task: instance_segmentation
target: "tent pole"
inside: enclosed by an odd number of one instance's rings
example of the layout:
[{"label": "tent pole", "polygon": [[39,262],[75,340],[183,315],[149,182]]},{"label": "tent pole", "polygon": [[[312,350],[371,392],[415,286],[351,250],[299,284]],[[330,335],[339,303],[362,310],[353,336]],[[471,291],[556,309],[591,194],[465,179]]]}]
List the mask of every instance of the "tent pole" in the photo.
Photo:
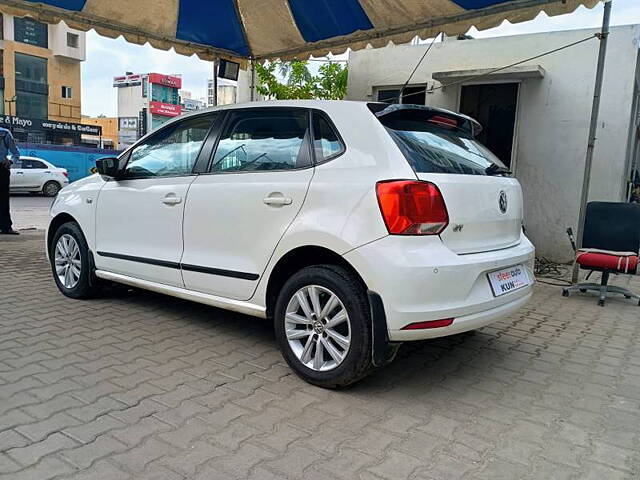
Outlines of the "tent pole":
[{"label": "tent pole", "polygon": [[218,106],[218,68],[219,60],[217,57],[213,62],[213,83],[212,87],[213,91],[213,106]]},{"label": "tent pole", "polygon": [[[602,28],[599,38],[600,42],[594,93],[587,150],[584,169],[580,205],[577,235],[577,248],[582,248],[586,211],[586,206],[588,201],[591,171],[597,131],[598,120],[606,54],[608,37],[610,32],[610,20],[612,4],[612,0],[605,0]],[[574,284],[578,282],[579,265],[574,262],[572,281]]]}]

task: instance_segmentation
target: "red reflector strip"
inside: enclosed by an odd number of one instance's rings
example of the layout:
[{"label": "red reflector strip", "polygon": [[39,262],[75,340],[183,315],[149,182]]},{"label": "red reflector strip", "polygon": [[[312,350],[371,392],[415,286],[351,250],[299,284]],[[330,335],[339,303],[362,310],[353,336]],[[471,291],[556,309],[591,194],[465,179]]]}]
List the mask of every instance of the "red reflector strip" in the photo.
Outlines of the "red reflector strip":
[{"label": "red reflector strip", "polygon": [[445,327],[451,325],[454,321],[453,317],[448,319],[444,319],[429,321],[411,323],[403,327],[402,330],[414,330],[436,328]]}]

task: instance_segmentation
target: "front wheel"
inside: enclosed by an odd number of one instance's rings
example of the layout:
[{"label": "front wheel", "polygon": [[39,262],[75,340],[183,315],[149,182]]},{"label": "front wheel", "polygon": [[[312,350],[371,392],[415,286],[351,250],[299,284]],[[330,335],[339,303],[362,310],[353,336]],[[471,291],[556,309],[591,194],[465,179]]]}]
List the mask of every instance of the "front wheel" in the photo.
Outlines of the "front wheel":
[{"label": "front wheel", "polygon": [[291,277],[284,285],[277,299],[274,318],[276,337],[284,358],[297,375],[309,383],[327,388],[337,388],[349,385],[364,377],[371,369],[371,327],[370,310],[365,288],[355,276],[344,268],[332,265],[321,265],[302,269]]},{"label": "front wheel", "polygon": [[77,299],[91,298],[96,292],[96,281],[89,256],[89,249],[83,233],[77,224],[73,222],[69,222],[60,226],[55,232],[50,253],[50,258],[53,276],[58,289],[66,296]]},{"label": "front wheel", "polygon": [[45,184],[42,190],[43,194],[48,197],[56,197],[61,189],[61,185],[54,181],[50,181],[46,183]]}]

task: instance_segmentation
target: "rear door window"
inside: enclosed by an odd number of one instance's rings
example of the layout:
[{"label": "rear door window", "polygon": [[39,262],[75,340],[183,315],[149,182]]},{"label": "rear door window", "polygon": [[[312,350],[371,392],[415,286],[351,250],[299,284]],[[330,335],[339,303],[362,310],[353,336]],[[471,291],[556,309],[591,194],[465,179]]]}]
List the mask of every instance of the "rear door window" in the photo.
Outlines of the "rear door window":
[{"label": "rear door window", "polygon": [[211,172],[232,172],[288,170],[309,167],[311,163],[309,141],[309,113],[306,109],[268,108],[266,109],[252,109],[233,111],[229,114],[214,157]]},{"label": "rear door window", "polygon": [[479,175],[487,175],[489,166],[495,165],[502,168],[506,168],[498,158],[479,142],[473,138],[468,129],[462,127],[456,118],[438,114],[438,112],[428,109],[400,109],[378,117],[416,173],[437,173]]}]

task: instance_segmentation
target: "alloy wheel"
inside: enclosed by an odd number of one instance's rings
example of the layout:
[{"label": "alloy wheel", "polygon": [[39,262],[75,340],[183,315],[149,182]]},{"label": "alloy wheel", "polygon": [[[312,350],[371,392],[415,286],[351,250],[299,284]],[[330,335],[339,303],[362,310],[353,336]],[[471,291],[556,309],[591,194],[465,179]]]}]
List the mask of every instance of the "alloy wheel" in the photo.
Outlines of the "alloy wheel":
[{"label": "alloy wheel", "polygon": [[65,288],[70,289],[74,288],[79,282],[81,274],[81,257],[79,245],[75,239],[70,234],[64,234],[58,240],[56,245],[54,257],[56,274],[60,282]]},{"label": "alloy wheel", "polygon": [[316,285],[309,285],[298,290],[292,297],[288,303],[285,316],[285,331],[288,343],[295,356],[305,366],[315,371],[329,371],[339,366],[347,355],[351,342],[351,323],[346,309],[336,294],[324,287]]}]

